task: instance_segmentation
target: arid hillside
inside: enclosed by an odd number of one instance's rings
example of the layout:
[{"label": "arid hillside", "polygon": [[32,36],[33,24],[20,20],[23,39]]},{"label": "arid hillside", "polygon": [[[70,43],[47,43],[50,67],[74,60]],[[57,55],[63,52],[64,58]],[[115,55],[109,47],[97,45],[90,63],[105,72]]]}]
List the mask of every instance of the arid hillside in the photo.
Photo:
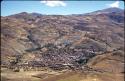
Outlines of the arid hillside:
[{"label": "arid hillside", "polygon": [[1,18],[1,73],[2,77],[1,78],[2,81],[40,81],[124,81],[124,72],[125,74],[124,67],[124,17],[124,10],[117,8],[107,8],[109,9],[100,10],[90,13],[85,14],[63,15],[44,15],[36,13],[30,13],[24,12],[8,16],[2,17]]},{"label": "arid hillside", "polygon": [[24,12],[4,17],[1,17],[1,63],[3,67],[15,68],[30,67],[49,67],[49,68],[58,70],[63,69],[79,69],[84,65],[92,58],[98,55],[101,55],[108,52],[112,53],[114,51],[119,51],[124,52],[124,20],[124,10],[123,10],[116,8],[109,8],[107,9],[101,10],[90,13],[85,14],[71,15],[44,15],[36,13],[28,13]]}]

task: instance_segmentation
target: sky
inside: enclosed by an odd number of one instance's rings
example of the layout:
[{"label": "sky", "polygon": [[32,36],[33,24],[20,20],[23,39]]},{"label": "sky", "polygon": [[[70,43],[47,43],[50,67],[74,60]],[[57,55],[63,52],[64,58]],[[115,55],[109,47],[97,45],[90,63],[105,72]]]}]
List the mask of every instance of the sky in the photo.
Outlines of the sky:
[{"label": "sky", "polygon": [[34,12],[37,13],[49,15],[62,15],[77,14],[82,14],[92,12],[97,10],[101,10],[106,8],[115,7],[119,8],[124,9],[124,2],[122,1],[58,1],[60,0],[52,1],[34,1],[36,0],[32,1],[19,1],[15,0],[17,1],[2,1],[1,4],[1,16],[6,16],[19,13],[23,12],[34,13]]}]

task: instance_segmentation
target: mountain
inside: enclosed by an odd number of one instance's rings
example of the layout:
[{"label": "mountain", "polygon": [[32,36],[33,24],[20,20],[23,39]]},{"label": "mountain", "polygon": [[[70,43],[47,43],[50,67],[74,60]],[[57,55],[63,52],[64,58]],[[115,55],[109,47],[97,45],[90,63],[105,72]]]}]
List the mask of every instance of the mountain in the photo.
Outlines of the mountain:
[{"label": "mountain", "polygon": [[72,68],[65,66],[67,65],[71,65],[75,68],[79,68],[84,65],[92,58],[101,54],[106,54],[104,53],[108,52],[112,53],[115,50],[119,50],[123,52],[124,46],[124,15],[123,10],[116,8],[110,8],[102,10],[101,10],[90,13],[83,15],[44,15],[36,13],[30,13],[24,12],[4,17],[1,17],[1,53],[2,59],[1,57],[1,62],[3,66],[9,67],[13,65],[13,69],[17,66],[25,65],[26,63],[30,66],[35,67],[41,66],[39,67],[48,67],[54,69],[59,69]]},{"label": "mountain", "polygon": [[98,13],[102,14],[115,13],[119,13],[124,14],[124,10],[119,8],[106,8],[108,9],[98,10],[89,14],[95,14],[93,13],[98,14],[100,14]]}]

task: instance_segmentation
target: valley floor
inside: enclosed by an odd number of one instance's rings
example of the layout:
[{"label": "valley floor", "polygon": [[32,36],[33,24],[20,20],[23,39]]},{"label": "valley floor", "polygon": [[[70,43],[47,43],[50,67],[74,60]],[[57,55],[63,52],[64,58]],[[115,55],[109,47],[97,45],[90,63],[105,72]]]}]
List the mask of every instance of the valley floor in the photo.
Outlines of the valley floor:
[{"label": "valley floor", "polygon": [[124,81],[124,76],[122,74],[118,74],[103,72],[104,73],[94,72],[81,72],[65,71],[58,72],[50,71],[52,72],[46,71],[33,71],[17,72],[13,72],[4,68],[0,69],[2,70],[1,75],[1,81]]}]

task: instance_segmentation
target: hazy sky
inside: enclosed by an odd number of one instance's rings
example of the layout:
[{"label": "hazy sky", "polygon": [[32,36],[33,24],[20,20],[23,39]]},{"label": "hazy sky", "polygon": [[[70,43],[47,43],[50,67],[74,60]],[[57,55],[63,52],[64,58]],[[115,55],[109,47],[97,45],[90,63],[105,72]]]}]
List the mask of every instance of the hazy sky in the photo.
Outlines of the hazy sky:
[{"label": "hazy sky", "polygon": [[27,12],[31,13],[34,12],[44,14],[59,14],[63,15],[72,14],[79,14],[86,13],[94,11],[103,9],[111,7],[115,7],[119,8],[124,9],[124,2],[122,1],[56,1],[58,0],[54,1],[30,1],[26,0],[28,1],[2,1],[1,6],[1,15],[4,16],[5,16],[18,13],[23,12]]}]

